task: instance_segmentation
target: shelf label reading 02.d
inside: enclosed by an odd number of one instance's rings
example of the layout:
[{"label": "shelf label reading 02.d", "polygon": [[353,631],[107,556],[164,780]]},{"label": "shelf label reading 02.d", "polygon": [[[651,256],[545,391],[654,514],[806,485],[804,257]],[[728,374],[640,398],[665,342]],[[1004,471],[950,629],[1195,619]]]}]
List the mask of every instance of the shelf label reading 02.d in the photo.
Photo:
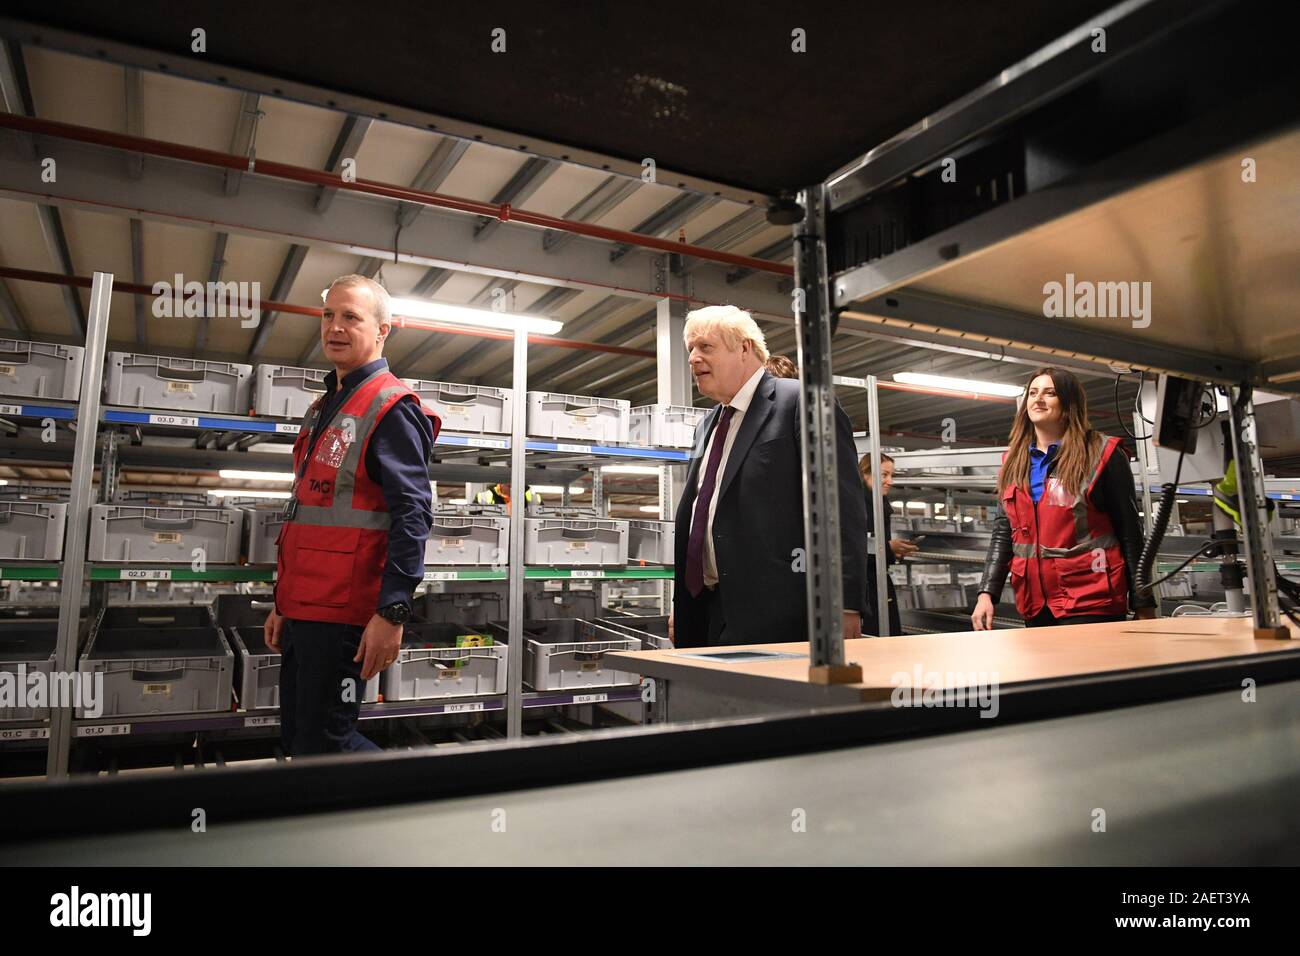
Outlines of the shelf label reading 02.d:
[{"label": "shelf label reading 02.d", "polygon": [[43,739],[49,739],[49,727],[30,727],[28,728],[6,728],[0,729],[0,741],[9,741]]},{"label": "shelf label reading 02.d", "polygon": [[448,704],[443,707],[443,713],[454,713],[477,712],[482,711],[486,708],[484,702],[480,701],[455,704]]},{"label": "shelf label reading 02.d", "polygon": [[172,579],[172,571],[168,569],[121,569],[119,580],[144,580],[163,581]]},{"label": "shelf label reading 02.d", "polygon": [[84,725],[76,727],[75,736],[79,738],[116,736],[131,735],[132,725],[128,723],[123,724],[100,724]]},{"label": "shelf label reading 02.d", "polygon": [[455,571],[425,571],[423,581],[454,581],[459,579],[459,573]]},{"label": "shelf label reading 02.d", "polygon": [[573,704],[585,704],[603,702],[607,702],[609,698],[607,693],[595,693],[593,694],[578,694],[573,696]]},{"label": "shelf label reading 02.d", "polygon": [[198,417],[181,416],[177,415],[155,414],[152,413],[148,416],[150,424],[167,425],[190,427],[197,427],[199,423]]},{"label": "shelf label reading 02.d", "polygon": [[603,570],[591,570],[575,569],[570,572],[570,577],[576,579],[593,579],[606,577],[606,572]]}]

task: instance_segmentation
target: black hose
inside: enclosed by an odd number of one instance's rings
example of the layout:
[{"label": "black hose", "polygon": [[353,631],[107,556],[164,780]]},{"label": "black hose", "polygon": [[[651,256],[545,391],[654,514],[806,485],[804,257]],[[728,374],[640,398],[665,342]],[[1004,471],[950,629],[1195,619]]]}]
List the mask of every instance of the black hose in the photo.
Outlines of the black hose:
[{"label": "black hose", "polygon": [[1164,483],[1154,516],[1151,533],[1144,545],[1135,575],[1135,592],[1140,593],[1151,590],[1151,571],[1169,522],[1175,502],[1177,487],[1176,483]]}]

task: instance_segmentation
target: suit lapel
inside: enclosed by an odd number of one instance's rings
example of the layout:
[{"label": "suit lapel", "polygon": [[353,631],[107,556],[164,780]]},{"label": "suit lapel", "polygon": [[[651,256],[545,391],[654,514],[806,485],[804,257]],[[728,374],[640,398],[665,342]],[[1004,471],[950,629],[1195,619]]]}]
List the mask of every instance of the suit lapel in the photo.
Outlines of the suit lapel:
[{"label": "suit lapel", "polygon": [[693,502],[698,484],[699,476],[708,442],[720,412],[720,406],[715,406],[706,416],[696,433],[695,447],[693,447],[683,489],[683,499],[689,498]]},{"label": "suit lapel", "polygon": [[760,380],[744,416],[729,455],[724,473],[716,495],[717,500],[720,501],[734,478],[761,428],[774,409],[775,382],[771,375],[765,372]]}]

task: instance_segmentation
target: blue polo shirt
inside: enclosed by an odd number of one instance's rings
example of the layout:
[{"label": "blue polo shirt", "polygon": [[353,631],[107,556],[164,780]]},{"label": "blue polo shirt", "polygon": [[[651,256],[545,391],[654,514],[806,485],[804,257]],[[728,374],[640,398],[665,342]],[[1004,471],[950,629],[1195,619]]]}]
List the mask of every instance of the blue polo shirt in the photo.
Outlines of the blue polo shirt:
[{"label": "blue polo shirt", "polygon": [[1036,444],[1031,442],[1030,453],[1030,489],[1033,501],[1037,504],[1043,495],[1047,474],[1059,448],[1059,443],[1051,443],[1045,453],[1037,448]]}]

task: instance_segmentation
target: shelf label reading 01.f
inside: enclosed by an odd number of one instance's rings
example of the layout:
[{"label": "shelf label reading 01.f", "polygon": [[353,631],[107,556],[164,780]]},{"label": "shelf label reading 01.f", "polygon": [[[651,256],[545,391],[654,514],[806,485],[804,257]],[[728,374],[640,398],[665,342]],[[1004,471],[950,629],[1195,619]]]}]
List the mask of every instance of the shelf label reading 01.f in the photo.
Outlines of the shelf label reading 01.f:
[{"label": "shelf label reading 01.f", "polygon": [[132,725],[128,723],[121,724],[100,724],[77,726],[75,736],[79,738],[116,736],[131,735]]},{"label": "shelf label reading 01.f", "polygon": [[29,728],[14,728],[0,729],[0,741],[8,741],[42,739],[49,739],[49,727],[31,727]]},{"label": "shelf label reading 01.f", "polygon": [[262,716],[260,717],[245,717],[244,722],[244,728],[257,727],[265,727],[278,726],[281,719],[277,716]]},{"label": "shelf label reading 01.f", "polygon": [[592,703],[607,702],[609,698],[607,693],[595,693],[593,694],[578,694],[573,697],[573,704],[587,704]]},{"label": "shelf label reading 01.f", "polygon": [[197,417],[175,415],[157,414],[150,413],[148,417],[151,424],[181,426],[186,427],[198,427],[199,421]]},{"label": "shelf label reading 01.f", "polygon": [[481,701],[466,703],[448,704],[443,707],[443,713],[454,713],[477,712],[485,710],[485,704]]},{"label": "shelf label reading 01.f", "polygon": [[163,581],[172,579],[172,571],[168,569],[121,569],[119,580],[144,580]]}]

